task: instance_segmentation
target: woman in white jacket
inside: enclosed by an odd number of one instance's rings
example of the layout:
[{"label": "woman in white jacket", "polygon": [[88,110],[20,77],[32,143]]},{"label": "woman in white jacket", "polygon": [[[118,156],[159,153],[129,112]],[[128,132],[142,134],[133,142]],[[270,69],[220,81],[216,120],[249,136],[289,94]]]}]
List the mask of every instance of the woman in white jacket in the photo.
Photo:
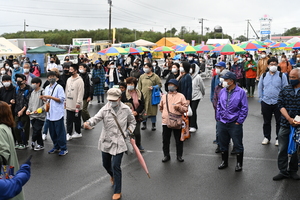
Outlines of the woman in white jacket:
[{"label": "woman in white jacket", "polygon": [[135,130],[136,122],[134,115],[132,113],[131,109],[120,101],[122,93],[120,89],[116,88],[110,88],[107,93],[107,97],[108,103],[100,109],[100,111],[93,117],[88,120],[84,123],[84,128],[88,128],[89,126],[93,126],[103,120],[103,126],[98,145],[98,149],[102,151],[102,162],[104,167],[107,171],[111,177],[111,182],[114,187],[114,194],[112,199],[121,199],[121,178],[122,180],[121,164],[123,153],[127,151],[127,147],[121,131],[120,130],[115,120],[117,120],[125,135],[129,132],[133,132]]},{"label": "woman in white jacket", "polygon": [[190,104],[191,109],[193,113],[193,114],[190,118],[190,132],[196,132],[197,128],[198,130],[197,121],[197,111],[198,105],[201,99],[204,97],[205,93],[205,88],[204,83],[199,73],[199,66],[195,64],[192,64],[191,66],[190,73],[192,77],[192,100]]}]

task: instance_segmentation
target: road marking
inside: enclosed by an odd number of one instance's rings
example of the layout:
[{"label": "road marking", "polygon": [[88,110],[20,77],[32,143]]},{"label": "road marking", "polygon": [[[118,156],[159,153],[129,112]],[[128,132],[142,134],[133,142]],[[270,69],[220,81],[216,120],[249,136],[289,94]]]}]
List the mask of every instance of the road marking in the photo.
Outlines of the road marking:
[{"label": "road marking", "polygon": [[282,180],[282,184],[281,182],[280,186],[277,191],[275,195],[274,196],[273,200],[276,200],[283,199],[283,194],[285,190],[287,182],[288,181]]}]

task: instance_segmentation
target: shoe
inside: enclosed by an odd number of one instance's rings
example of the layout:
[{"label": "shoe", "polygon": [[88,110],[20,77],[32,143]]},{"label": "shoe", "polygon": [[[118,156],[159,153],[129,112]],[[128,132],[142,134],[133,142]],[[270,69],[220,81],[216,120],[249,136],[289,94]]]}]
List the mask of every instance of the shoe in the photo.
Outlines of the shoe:
[{"label": "shoe", "polygon": [[213,144],[217,144],[217,141],[215,140],[214,139]]},{"label": "shoe", "polygon": [[44,147],[40,145],[36,145],[34,149],[36,151],[43,150],[44,148]]},{"label": "shoe", "polygon": [[237,153],[236,155],[237,159],[237,163],[235,169],[236,172],[238,172],[242,171],[243,161],[243,152],[241,153]]},{"label": "shoe", "polygon": [[156,124],[154,123],[152,123],[152,129],[150,130],[155,131],[156,129]]},{"label": "shoe", "polygon": [[221,153],[220,148],[220,146],[218,145],[215,151],[215,153]]},{"label": "shoe", "polygon": [[228,151],[224,151],[226,152],[221,152],[222,154],[221,153],[222,157],[222,161],[220,165],[219,164],[218,169],[224,169],[228,167]]},{"label": "shoe", "polygon": [[112,186],[114,185],[114,178],[112,177],[110,177],[110,181]]},{"label": "shoe", "polygon": [[236,155],[237,152],[236,152],[234,148],[231,152],[231,155]]},{"label": "shoe", "polygon": [[72,136],[72,140],[74,138],[81,138],[82,136],[82,134],[80,132],[79,134],[75,132]]},{"label": "shoe", "polygon": [[170,160],[170,156],[165,156],[162,160],[162,162],[168,162]]},{"label": "shoe", "polygon": [[279,174],[273,177],[274,182],[275,181],[277,181],[289,178],[289,177],[282,174]]},{"label": "shoe", "polygon": [[15,149],[18,149],[20,145],[16,144],[15,147]]},{"label": "shoe", "polygon": [[279,144],[277,139],[275,142],[275,146],[278,146]]},{"label": "shoe", "polygon": [[264,138],[262,142],[263,145],[266,145],[270,143],[269,139],[265,138]]},{"label": "shoe", "polygon": [[145,130],[146,128],[146,122],[142,122],[142,125],[141,130]]},{"label": "shoe", "polygon": [[31,145],[31,149],[34,150],[35,146],[35,142],[32,142]]},{"label": "shoe", "polygon": [[59,152],[58,155],[61,156],[65,156],[68,152],[68,150],[63,150]]},{"label": "shoe", "polygon": [[47,140],[47,134],[42,134],[42,138],[43,140]]},{"label": "shoe", "polygon": [[294,180],[300,180],[300,176],[295,172],[291,172],[290,174],[290,178]]},{"label": "shoe", "polygon": [[177,156],[177,160],[180,162],[184,162],[184,160],[181,156]]},{"label": "shoe", "polygon": [[26,149],[26,145],[22,144],[20,144],[18,148],[20,150]]},{"label": "shoe", "polygon": [[104,101],[102,101],[102,104],[104,104]]},{"label": "shoe", "polygon": [[140,152],[144,152],[144,148],[140,145],[138,147],[140,151]]},{"label": "shoe", "polygon": [[121,193],[117,193],[113,195],[112,198],[113,200],[117,200],[121,199]]},{"label": "shoe", "polygon": [[53,150],[52,148],[49,152],[48,150],[48,154],[60,153],[59,152],[61,151],[58,149],[53,148]]},{"label": "shoe", "polygon": [[193,127],[190,127],[189,132],[193,133],[196,132],[197,129]]},{"label": "shoe", "polygon": [[99,103],[100,103],[99,99],[98,102]]},{"label": "shoe", "polygon": [[72,139],[72,135],[68,134],[66,136],[66,140],[68,141]]}]

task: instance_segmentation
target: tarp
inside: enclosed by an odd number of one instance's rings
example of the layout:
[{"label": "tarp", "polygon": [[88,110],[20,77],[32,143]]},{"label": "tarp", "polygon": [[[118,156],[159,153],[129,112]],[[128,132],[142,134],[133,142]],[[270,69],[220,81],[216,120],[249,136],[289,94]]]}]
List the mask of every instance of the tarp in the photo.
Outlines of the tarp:
[{"label": "tarp", "polygon": [[146,40],[140,39],[133,42],[133,44],[134,42],[137,47],[143,46],[148,47],[156,46],[156,43],[151,42]]},{"label": "tarp", "polygon": [[10,55],[19,55],[23,54],[23,51],[19,48],[13,44],[3,37],[0,37],[0,53],[1,57],[3,55],[9,56]]},{"label": "tarp", "polygon": [[291,39],[286,42],[288,43],[292,43],[299,42],[300,40],[300,38],[298,37],[295,37],[291,38]]},{"label": "tarp", "polygon": [[211,45],[216,44],[218,43],[222,45],[225,44],[231,44],[231,41],[228,39],[208,39],[206,43],[207,45]]},{"label": "tarp", "polygon": [[54,47],[50,46],[42,46],[35,48],[27,51],[27,53],[50,53],[54,54],[65,53],[67,50]]},{"label": "tarp", "polygon": [[[164,37],[162,38],[158,41],[156,43],[157,46],[156,47],[164,46],[171,47],[177,45],[183,44],[188,45],[188,43],[187,43],[183,40],[177,37]],[[156,58],[163,58],[163,53],[153,53],[153,56]],[[172,52],[170,56],[173,57],[175,56],[175,53]]]}]

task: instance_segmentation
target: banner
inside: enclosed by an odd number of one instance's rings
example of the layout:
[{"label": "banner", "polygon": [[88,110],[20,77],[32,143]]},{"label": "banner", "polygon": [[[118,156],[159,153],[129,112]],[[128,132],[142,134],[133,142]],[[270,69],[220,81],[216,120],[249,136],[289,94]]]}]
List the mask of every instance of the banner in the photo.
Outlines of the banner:
[{"label": "banner", "polygon": [[113,28],[113,43],[114,45],[116,38],[115,40],[116,32],[116,28]]}]

